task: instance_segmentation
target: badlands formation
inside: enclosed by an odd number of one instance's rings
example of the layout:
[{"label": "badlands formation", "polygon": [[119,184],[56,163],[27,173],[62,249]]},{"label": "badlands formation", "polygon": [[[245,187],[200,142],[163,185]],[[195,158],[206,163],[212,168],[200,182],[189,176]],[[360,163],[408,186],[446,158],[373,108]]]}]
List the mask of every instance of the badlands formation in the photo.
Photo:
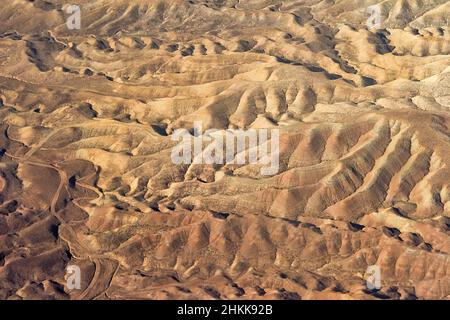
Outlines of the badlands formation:
[{"label": "badlands formation", "polygon": [[[1,0],[0,19],[0,299],[449,299],[450,295],[450,4],[449,0],[164,0],[73,0],[81,9],[81,28],[70,30],[66,23],[69,15],[63,8],[67,0]],[[192,129],[194,121],[202,121],[204,128],[232,129],[274,128],[279,130],[279,170],[275,175],[262,176],[258,166],[249,164],[174,164],[171,160],[172,134],[177,128]],[[365,272],[370,265],[381,269],[381,290],[367,289]],[[81,288],[69,289],[66,284],[66,267],[76,265],[81,269]],[[379,7],[381,25],[374,29],[367,26],[367,7]]]}]

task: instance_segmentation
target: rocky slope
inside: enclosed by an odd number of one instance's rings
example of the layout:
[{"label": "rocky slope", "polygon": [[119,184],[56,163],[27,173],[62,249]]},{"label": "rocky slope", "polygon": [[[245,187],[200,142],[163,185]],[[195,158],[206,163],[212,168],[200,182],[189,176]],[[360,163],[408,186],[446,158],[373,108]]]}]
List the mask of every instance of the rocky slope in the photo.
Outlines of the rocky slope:
[{"label": "rocky slope", "polygon": [[[442,0],[330,1],[228,0],[219,1],[77,0],[81,8],[81,30],[69,30],[65,23],[68,15],[63,8],[67,1],[33,0],[3,0],[0,18],[0,299],[213,299],[448,299],[450,295],[450,62],[450,2]],[[171,162],[172,134],[178,128],[192,129],[195,121],[202,121],[204,129],[276,128],[280,130],[280,171],[274,175],[264,177],[254,165],[178,165]],[[66,288],[65,269],[69,265],[81,266],[83,287],[77,291]],[[367,266],[381,267],[382,289],[367,290],[364,277]],[[382,12],[380,29],[366,28],[366,10],[376,4]]]}]

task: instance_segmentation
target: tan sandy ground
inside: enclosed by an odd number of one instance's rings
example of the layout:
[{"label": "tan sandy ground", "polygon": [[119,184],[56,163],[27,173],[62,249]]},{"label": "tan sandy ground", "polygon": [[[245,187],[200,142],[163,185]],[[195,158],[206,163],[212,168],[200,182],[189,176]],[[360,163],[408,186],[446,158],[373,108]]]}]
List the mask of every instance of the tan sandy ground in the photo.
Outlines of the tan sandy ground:
[{"label": "tan sandy ground", "polygon": [[[82,10],[81,30],[68,30],[62,5],[69,1],[53,0],[0,0],[0,299],[197,299],[449,299],[450,290],[450,3],[446,0],[307,0],[289,1],[267,0],[158,0],[77,0]],[[175,165],[170,158],[173,129],[191,129],[195,120],[203,121],[204,128],[280,128],[280,171],[274,176],[262,176],[254,165]],[[382,288],[378,291],[367,290],[363,274],[370,265],[381,266]],[[366,29],[366,7],[379,3],[383,16],[382,30]],[[82,271],[82,290],[67,289],[64,268],[75,263]]]}]

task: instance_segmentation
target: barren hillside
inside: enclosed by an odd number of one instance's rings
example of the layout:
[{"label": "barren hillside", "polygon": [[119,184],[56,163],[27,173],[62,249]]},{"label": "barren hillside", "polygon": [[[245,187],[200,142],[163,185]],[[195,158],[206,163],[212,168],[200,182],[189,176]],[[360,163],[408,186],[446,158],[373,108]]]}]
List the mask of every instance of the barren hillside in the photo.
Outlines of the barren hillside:
[{"label": "barren hillside", "polygon": [[[63,0],[0,0],[0,299],[449,299],[450,291],[450,2],[446,0],[213,0],[74,0],[81,9],[81,29],[69,30]],[[203,129],[279,129],[279,172],[262,176],[258,166],[247,164],[177,164],[170,160],[175,129],[193,130],[195,120],[203,122]],[[367,290],[365,272],[371,264],[381,267],[381,290]],[[65,270],[69,264],[81,267],[81,289],[67,289]],[[381,12],[379,28],[367,28],[367,8],[375,5]]]}]

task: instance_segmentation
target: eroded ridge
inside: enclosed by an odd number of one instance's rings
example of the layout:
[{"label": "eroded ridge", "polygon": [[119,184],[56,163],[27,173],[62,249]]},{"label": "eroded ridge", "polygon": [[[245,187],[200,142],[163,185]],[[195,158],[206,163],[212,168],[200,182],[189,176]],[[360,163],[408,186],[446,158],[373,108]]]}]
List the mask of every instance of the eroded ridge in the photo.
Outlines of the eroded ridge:
[{"label": "eroded ridge", "polygon": [[[388,1],[373,3],[382,7],[383,23],[379,29],[366,28],[365,1],[322,2],[318,1],[168,1],[78,1],[82,9],[82,28],[68,31],[62,1],[23,0],[7,3],[0,14],[0,299],[97,299],[447,299],[450,294],[450,142],[449,138],[450,76],[449,1]],[[178,129],[192,130],[197,120],[207,129],[279,129],[279,172],[264,177],[256,164],[175,164],[170,154],[176,144],[171,135]],[[375,265],[381,267],[382,289],[368,290],[365,280],[366,268]],[[79,265],[82,277],[80,290],[66,288],[66,266]]]}]

